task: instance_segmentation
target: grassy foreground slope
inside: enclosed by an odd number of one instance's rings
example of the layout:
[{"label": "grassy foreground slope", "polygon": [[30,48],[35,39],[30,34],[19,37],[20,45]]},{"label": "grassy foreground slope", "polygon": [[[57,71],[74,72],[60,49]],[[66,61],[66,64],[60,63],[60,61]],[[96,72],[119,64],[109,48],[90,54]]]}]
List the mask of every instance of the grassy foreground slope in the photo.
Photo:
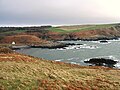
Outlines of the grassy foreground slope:
[{"label": "grassy foreground slope", "polygon": [[1,49],[0,56],[0,90],[120,90],[120,70],[116,70],[108,68],[96,67],[84,67],[77,65],[66,64],[61,62],[50,61],[36,58],[29,56],[16,53],[6,49]]}]

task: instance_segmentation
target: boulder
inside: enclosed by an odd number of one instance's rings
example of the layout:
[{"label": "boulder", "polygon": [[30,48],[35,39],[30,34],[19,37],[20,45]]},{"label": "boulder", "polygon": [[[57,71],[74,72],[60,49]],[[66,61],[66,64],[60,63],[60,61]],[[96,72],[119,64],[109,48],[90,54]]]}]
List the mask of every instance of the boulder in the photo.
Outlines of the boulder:
[{"label": "boulder", "polygon": [[99,58],[93,58],[87,61],[83,61],[86,63],[89,63],[94,65],[97,66],[101,66],[114,67],[115,63],[116,65],[117,63],[118,62],[111,59]]},{"label": "boulder", "polygon": [[107,43],[109,42],[105,40],[101,40],[100,43]]}]

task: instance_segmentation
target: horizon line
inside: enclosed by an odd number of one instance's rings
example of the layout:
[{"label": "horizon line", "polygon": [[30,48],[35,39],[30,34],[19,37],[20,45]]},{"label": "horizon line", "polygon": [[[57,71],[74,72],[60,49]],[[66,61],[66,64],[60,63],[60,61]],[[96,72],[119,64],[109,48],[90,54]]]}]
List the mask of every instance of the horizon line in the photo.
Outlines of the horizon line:
[{"label": "horizon line", "polygon": [[45,26],[51,26],[55,27],[60,26],[66,26],[79,25],[93,25],[97,24],[95,25],[104,24],[119,24],[120,22],[112,22],[110,23],[89,23],[75,24],[23,24],[25,25],[18,24],[14,25],[16,24],[8,24],[4,25],[6,24],[0,25],[0,27],[32,27]]}]

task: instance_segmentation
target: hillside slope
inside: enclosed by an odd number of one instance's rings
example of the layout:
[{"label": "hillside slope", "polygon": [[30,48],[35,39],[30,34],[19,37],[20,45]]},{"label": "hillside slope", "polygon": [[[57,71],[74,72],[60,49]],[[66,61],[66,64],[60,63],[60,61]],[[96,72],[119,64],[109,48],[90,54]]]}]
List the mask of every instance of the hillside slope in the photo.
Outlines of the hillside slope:
[{"label": "hillside slope", "polygon": [[105,28],[96,30],[89,30],[77,32],[70,34],[73,35],[75,37],[84,39],[88,38],[86,39],[93,38],[98,38],[102,37],[100,38],[105,37],[111,37],[120,36],[120,29],[117,29],[113,27],[109,28]]},{"label": "hillside slope", "polygon": [[116,70],[108,68],[98,67],[84,67],[77,65],[67,64],[60,62],[51,61],[40,59],[25,55],[20,54],[13,52],[2,52],[5,50],[1,49],[3,50],[0,49],[0,90],[119,90],[120,88],[120,70]]},{"label": "hillside slope", "polygon": [[[58,35],[54,34],[50,35],[49,39],[50,38],[54,40],[55,38],[55,41],[57,37],[59,41],[60,40],[67,40],[65,39],[69,40],[84,39],[93,39],[93,40],[97,39],[101,39],[105,38],[108,39],[120,37],[120,25],[118,24],[104,24],[102,25],[83,25],[63,26],[52,28],[50,30],[51,32],[55,32],[59,34]],[[49,34],[48,35],[49,37]]]},{"label": "hillside slope", "polygon": [[[12,30],[12,27],[9,27],[9,29],[11,30],[4,31],[3,29],[4,32],[0,32],[0,40],[1,40],[7,36],[13,36],[18,35],[16,36],[23,35],[30,35],[38,37],[41,39],[48,40],[56,40],[54,41],[63,40],[84,40],[89,39],[87,40],[93,39],[91,40],[102,39],[110,39],[119,38],[120,36],[120,24],[118,23],[114,24],[106,24],[90,25],[79,25],[63,26],[53,27],[49,27],[45,29],[40,27],[28,27],[29,29],[24,28],[24,30],[21,29],[22,28],[24,27],[18,27],[20,28],[19,30],[15,29],[14,32],[18,32],[16,33],[11,33],[12,31],[9,31]],[[39,41],[40,40],[35,39],[35,41],[30,38],[31,42],[35,43],[36,41],[37,40],[39,43]],[[22,42],[24,41],[24,42],[28,40],[29,39],[25,40],[23,37]],[[7,40],[3,40],[2,42],[6,41]]]},{"label": "hillside slope", "polygon": [[47,43],[47,41],[39,38],[37,36],[31,35],[26,35],[28,34],[24,35],[17,35],[7,36],[0,40],[2,41],[0,41],[1,43],[12,44],[10,43],[15,42],[17,44],[40,44]]},{"label": "hillside slope", "polygon": [[50,29],[51,31],[58,32],[65,33],[78,32],[88,30],[94,30],[108,28],[113,27],[119,24],[97,24],[99,25],[92,24],[94,25],[91,24],[89,25],[76,25],[62,26],[54,27]]}]

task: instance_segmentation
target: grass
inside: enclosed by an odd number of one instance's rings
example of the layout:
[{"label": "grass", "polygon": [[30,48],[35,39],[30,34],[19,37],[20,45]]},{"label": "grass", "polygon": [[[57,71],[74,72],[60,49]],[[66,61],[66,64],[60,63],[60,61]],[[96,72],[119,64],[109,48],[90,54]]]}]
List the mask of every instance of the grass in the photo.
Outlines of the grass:
[{"label": "grass", "polygon": [[116,70],[108,68],[96,67],[84,67],[77,65],[71,64],[67,64],[60,62],[50,61],[36,58],[29,56],[13,53],[9,53],[7,54],[0,54],[0,90],[43,90],[119,90],[120,86],[120,70]]},{"label": "grass", "polygon": [[58,28],[52,27],[48,29],[51,31],[55,32],[64,33],[68,31],[66,31]]},{"label": "grass", "polygon": [[115,24],[102,24],[100,25],[79,25],[71,26],[67,26],[53,27],[48,30],[55,32],[64,33],[69,33],[82,31],[87,30],[94,30],[98,29],[109,28],[115,26]]},{"label": "grass", "polygon": [[26,30],[17,30],[13,31],[10,31],[2,32],[2,34],[14,34],[12,33],[16,34],[28,31]]}]

